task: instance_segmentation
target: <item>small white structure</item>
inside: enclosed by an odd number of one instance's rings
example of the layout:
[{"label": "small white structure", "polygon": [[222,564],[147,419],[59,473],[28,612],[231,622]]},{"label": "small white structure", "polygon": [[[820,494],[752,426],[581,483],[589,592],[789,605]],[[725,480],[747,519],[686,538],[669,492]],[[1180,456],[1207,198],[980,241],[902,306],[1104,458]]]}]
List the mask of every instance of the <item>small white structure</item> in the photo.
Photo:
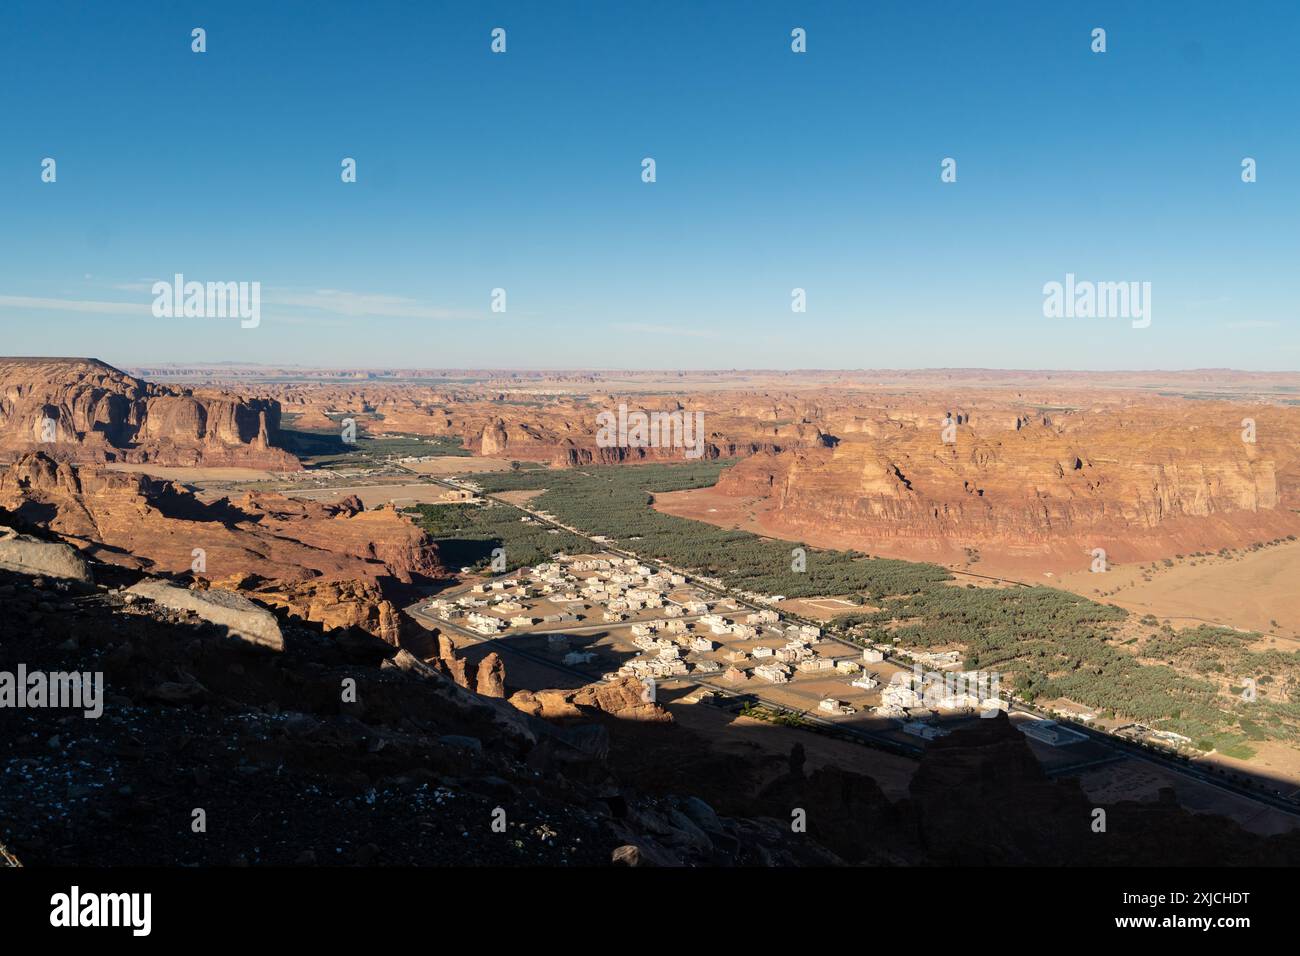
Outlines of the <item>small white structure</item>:
[{"label": "small white structure", "polygon": [[856,713],[856,709],[848,704],[832,698],[826,698],[819,702],[818,708],[821,712],[837,716],[846,716]]}]

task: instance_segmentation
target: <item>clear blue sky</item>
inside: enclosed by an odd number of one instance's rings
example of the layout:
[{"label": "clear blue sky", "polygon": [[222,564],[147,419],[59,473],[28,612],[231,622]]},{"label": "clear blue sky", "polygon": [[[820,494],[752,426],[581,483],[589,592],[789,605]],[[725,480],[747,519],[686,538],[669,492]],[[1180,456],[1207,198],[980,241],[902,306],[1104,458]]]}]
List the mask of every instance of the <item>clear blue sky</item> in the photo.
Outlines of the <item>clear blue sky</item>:
[{"label": "clear blue sky", "polygon": [[[1300,192],[1300,13],[1296,3],[852,2],[187,2],[75,3],[8,0],[0,10],[0,318],[6,354],[92,354],[114,363],[230,361],[332,365],[697,368],[763,367],[1300,368]],[[1070,272],[1083,279],[1151,281],[1153,325],[1137,331],[1125,320],[1043,318],[1041,286]],[[148,286],[177,272],[201,281],[260,281],[262,326],[248,330],[227,319],[154,319]],[[342,157],[356,157],[359,182],[340,183]],[[490,53],[490,29],[507,29],[508,53]],[[807,28],[808,53],[790,52],[790,29]],[[790,313],[790,289],[807,289],[808,313]],[[958,182],[940,183],[940,160],[957,158]],[[207,28],[208,52],[190,52],[192,27]],[[1109,52],[1090,52],[1090,30],[1105,27]],[[492,288],[507,289],[508,312],[489,312]],[[44,156],[58,160],[56,184],[39,181]],[[1258,183],[1241,183],[1240,161],[1257,159]],[[656,158],[658,182],[641,183],[642,157]]]}]

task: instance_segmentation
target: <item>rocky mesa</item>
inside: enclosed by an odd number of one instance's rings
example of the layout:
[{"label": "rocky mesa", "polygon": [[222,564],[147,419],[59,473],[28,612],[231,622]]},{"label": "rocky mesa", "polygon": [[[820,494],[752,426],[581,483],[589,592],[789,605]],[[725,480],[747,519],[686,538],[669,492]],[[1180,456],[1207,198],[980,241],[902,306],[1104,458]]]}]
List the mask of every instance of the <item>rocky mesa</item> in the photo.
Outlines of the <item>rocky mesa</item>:
[{"label": "rocky mesa", "polygon": [[[1300,530],[1295,504],[1297,441],[1300,437],[1300,412],[1276,407],[1254,409],[1205,403],[1191,412],[1151,406],[1138,410],[1108,409],[1062,414],[973,414],[967,411],[909,419],[888,416],[837,422],[820,444],[752,457],[723,474],[716,490],[719,495],[764,500],[768,531],[816,539],[825,533],[869,552],[941,556],[945,550],[994,546],[1009,552],[1079,556],[1099,547],[1124,560],[1156,558],[1177,550],[1241,545]],[[1250,440],[1243,440],[1242,414],[1256,424]]]},{"label": "rocky mesa", "polygon": [[0,460],[11,461],[24,454],[41,451],[56,459],[83,462],[148,463],[173,466],[241,466],[280,471],[297,470],[300,464],[292,454],[277,446],[281,407],[273,400],[244,398],[216,389],[198,389],[145,382],[93,358],[0,358]]}]

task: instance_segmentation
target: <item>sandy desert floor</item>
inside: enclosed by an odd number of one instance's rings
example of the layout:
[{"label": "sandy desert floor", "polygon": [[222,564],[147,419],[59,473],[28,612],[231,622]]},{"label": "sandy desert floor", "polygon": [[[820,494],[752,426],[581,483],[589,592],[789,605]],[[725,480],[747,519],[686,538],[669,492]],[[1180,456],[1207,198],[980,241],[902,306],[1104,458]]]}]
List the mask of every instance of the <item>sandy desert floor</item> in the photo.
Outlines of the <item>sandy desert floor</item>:
[{"label": "sandy desert floor", "polygon": [[1143,566],[1120,565],[1100,575],[1081,571],[1056,578],[1055,585],[1085,596],[1113,603],[1140,614],[1151,614],[1176,624],[1212,623],[1291,638],[1300,638],[1300,540],[1259,549],[1239,557],[1176,560],[1173,567],[1148,572],[1151,581],[1143,581]]},{"label": "sandy desert floor", "polygon": [[387,484],[357,485],[288,492],[292,497],[331,503],[335,503],[353,495],[357,496],[368,509],[392,503],[400,507],[423,503],[455,503],[449,496],[449,489],[439,485],[424,483],[391,483]]},{"label": "sandy desert floor", "polygon": [[146,464],[109,463],[104,466],[107,470],[145,474],[162,479],[186,483],[210,481],[264,481],[282,478],[291,473],[277,473],[253,468],[231,467],[181,467]]}]

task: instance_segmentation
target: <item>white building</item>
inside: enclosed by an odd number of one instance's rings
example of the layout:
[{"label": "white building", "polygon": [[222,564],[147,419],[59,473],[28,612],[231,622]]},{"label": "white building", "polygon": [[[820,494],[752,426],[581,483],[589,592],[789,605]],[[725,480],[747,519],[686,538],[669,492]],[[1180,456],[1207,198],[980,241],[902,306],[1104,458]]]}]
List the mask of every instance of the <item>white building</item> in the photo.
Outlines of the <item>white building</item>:
[{"label": "white building", "polygon": [[789,674],[787,669],[782,665],[775,663],[761,664],[753,669],[755,675],[775,684],[783,684],[789,682]]},{"label": "white building", "polygon": [[856,709],[850,705],[832,698],[826,698],[819,702],[818,709],[823,712],[828,714],[840,716],[856,714]]},{"label": "white building", "polygon": [[470,613],[466,619],[471,629],[483,634],[496,634],[502,627],[504,622],[498,618],[478,613]]}]

